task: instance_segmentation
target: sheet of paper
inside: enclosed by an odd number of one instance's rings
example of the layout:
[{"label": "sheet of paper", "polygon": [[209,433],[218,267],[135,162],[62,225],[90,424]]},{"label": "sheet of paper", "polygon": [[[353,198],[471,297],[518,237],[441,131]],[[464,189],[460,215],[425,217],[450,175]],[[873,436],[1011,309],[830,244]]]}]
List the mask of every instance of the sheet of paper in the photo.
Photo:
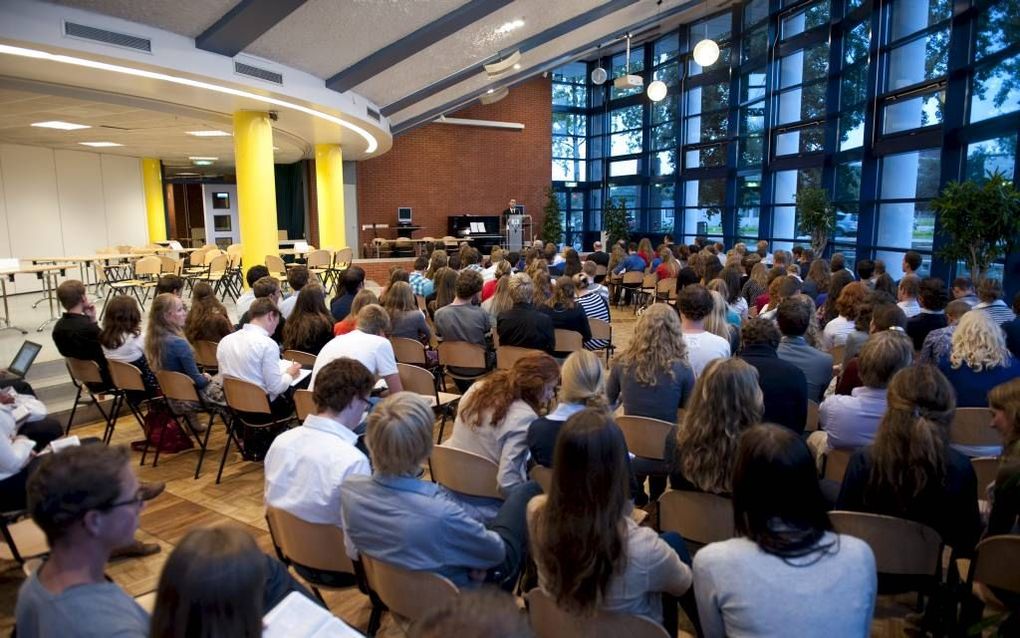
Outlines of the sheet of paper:
[{"label": "sheet of paper", "polygon": [[[293,386],[299,383],[311,374],[311,370],[301,369],[290,385]],[[281,359],[279,363],[281,374],[286,374],[291,366],[294,362],[285,359]]]},{"label": "sheet of paper", "polygon": [[361,634],[347,625],[342,621],[298,592],[292,592],[263,617],[263,638],[364,638]]},{"label": "sheet of paper", "polygon": [[80,446],[80,440],[78,436],[74,435],[54,440],[49,445],[52,452],[56,453],[71,447]]},{"label": "sheet of paper", "polygon": [[170,249],[178,251],[183,249],[183,248],[182,244],[178,241],[174,240],[170,240],[172,241],[169,241],[169,247]]}]

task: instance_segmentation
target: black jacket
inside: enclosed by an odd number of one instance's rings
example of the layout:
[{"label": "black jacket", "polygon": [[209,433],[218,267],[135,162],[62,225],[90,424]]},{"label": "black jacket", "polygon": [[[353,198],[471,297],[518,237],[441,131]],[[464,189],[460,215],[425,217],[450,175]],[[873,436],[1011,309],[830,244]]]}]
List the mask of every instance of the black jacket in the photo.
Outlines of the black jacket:
[{"label": "black jacket", "polygon": [[906,331],[913,341],[915,351],[921,351],[926,336],[933,330],[943,328],[947,326],[947,319],[945,314],[933,314],[923,312],[913,317],[909,318],[907,322]]},{"label": "black jacket", "polygon": [[586,260],[594,262],[597,265],[608,267],[610,257],[609,254],[603,251],[595,251],[588,254]]},{"label": "black jacket", "polygon": [[497,319],[497,331],[500,345],[524,347],[542,350],[550,354],[554,353],[555,345],[555,336],[553,323],[550,317],[535,309],[531,304],[523,303],[518,303],[508,310],[499,315]]},{"label": "black jacket", "polygon": [[763,422],[770,422],[785,426],[799,434],[803,432],[806,423],[807,405],[807,382],[803,371],[795,365],[779,358],[775,350],[766,345],[745,346],[739,357],[758,369],[759,384],[763,395],[764,407]]},{"label": "black jacket", "polygon": [[112,381],[109,375],[107,361],[104,355],[99,341],[100,327],[95,321],[83,314],[65,313],[54,325],[52,337],[54,343],[59,353],[63,356],[77,359],[95,361],[99,366],[105,387],[112,387]]}]

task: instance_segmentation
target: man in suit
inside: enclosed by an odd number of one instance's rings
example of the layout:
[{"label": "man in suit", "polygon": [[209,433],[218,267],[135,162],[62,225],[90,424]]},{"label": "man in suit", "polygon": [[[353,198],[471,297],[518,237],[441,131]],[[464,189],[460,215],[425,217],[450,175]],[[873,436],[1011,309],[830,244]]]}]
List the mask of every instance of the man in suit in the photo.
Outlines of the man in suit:
[{"label": "man in suit", "polygon": [[756,368],[763,397],[764,409],[762,420],[783,425],[798,434],[803,433],[806,422],[808,393],[806,376],[803,371],[794,364],[779,358],[776,351],[781,341],[781,334],[773,321],[755,317],[745,322],[741,331],[743,347],[739,357]]},{"label": "man in suit", "polygon": [[508,207],[502,212],[503,222],[505,226],[507,217],[512,214],[518,214],[516,199],[512,198],[509,200]]},{"label": "man in suit", "polygon": [[832,377],[832,356],[813,347],[806,342],[804,336],[810,324],[811,316],[814,310],[814,305],[810,298],[801,294],[784,299],[779,305],[776,318],[782,338],[777,349],[778,358],[799,368],[806,378],[808,399],[819,402]]}]

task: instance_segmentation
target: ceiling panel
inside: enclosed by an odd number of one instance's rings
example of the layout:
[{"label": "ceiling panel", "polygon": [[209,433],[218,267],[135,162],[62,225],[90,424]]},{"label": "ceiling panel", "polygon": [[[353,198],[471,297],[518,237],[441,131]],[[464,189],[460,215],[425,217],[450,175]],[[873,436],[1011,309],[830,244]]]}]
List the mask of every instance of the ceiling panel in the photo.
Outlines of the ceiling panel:
[{"label": "ceiling panel", "polygon": [[108,15],[119,18],[152,26],[193,38],[199,35],[226,13],[239,1],[236,0],[48,0],[52,3]]},{"label": "ceiling panel", "polygon": [[[480,21],[440,41],[421,52],[393,66],[386,72],[355,87],[354,91],[369,98],[379,105],[385,105],[429,84],[502,52],[513,52],[516,44],[549,28],[602,4],[583,0],[561,0],[555,3],[544,0],[517,0]],[[500,27],[517,20],[524,20],[524,26],[507,31],[499,31]]]},{"label": "ceiling panel", "polygon": [[246,47],[245,52],[305,71],[324,79],[439,18],[467,2],[464,0],[310,0]]}]

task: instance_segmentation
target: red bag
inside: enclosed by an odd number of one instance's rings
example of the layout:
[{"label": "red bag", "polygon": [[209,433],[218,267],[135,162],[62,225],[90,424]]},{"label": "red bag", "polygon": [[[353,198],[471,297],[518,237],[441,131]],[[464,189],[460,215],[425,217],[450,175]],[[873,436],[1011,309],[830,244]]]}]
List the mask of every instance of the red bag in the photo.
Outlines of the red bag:
[{"label": "red bag", "polygon": [[[174,453],[193,448],[193,442],[170,413],[163,406],[151,405],[144,418],[143,428],[151,449],[157,449],[162,453]],[[133,450],[142,451],[145,447],[146,441],[134,441],[131,445]]]}]

